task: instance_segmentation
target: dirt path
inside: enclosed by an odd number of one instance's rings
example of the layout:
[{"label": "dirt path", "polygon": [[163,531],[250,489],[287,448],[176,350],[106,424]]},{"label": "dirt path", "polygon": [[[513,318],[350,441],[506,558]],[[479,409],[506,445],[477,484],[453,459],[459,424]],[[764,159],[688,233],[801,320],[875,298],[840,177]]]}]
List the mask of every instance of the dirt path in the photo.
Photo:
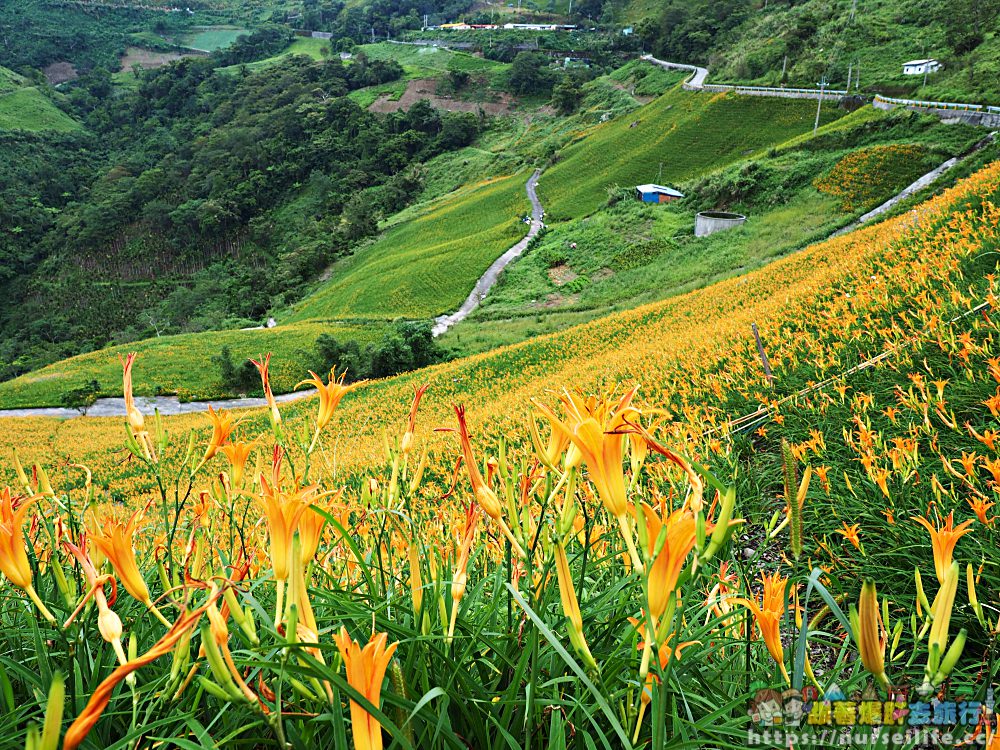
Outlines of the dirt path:
[{"label": "dirt path", "polygon": [[482,102],[468,101],[439,95],[434,92],[438,81],[432,78],[415,79],[408,82],[405,90],[400,98],[393,100],[390,94],[383,95],[370,105],[369,110],[374,112],[385,113],[408,109],[420,100],[428,100],[433,107],[447,111],[478,112],[480,109],[488,114],[495,115],[511,114],[516,108],[516,100],[504,93],[498,101],[486,101]]},{"label": "dirt path", "polygon": [[486,271],[477,282],[474,288],[460,308],[452,313],[440,316],[435,321],[432,332],[435,337],[444,333],[457,323],[465,319],[479,304],[496,282],[504,268],[523,253],[530,242],[544,226],[543,221],[544,211],[536,193],[536,186],[542,170],[536,170],[526,183],[526,191],[532,206],[532,211],[529,231],[525,237],[500,256]]}]

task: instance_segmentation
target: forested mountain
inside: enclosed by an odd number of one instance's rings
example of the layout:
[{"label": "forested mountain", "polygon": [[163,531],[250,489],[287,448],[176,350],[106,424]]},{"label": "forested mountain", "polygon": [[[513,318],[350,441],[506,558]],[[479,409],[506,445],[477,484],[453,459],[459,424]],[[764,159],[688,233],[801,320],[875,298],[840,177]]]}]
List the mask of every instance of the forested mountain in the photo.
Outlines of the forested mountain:
[{"label": "forested mountain", "polygon": [[923,83],[920,77],[903,77],[902,62],[930,56],[943,62],[945,71],[933,77],[922,97],[937,98],[996,97],[1000,70],[1000,2],[993,0],[666,0],[659,2],[633,0],[624,6],[624,17],[637,20],[637,29],[648,49],[661,57],[710,66],[715,80],[754,81],[774,85],[784,83],[813,86],[823,78],[839,88],[846,86],[849,72],[862,90],[908,93]]},{"label": "forested mountain", "polygon": [[0,312],[1,359],[7,376],[52,359],[140,333],[215,328],[259,319],[271,305],[295,297],[302,285],[360,240],[376,231],[379,215],[402,208],[414,193],[418,176],[409,168],[443,151],[469,144],[480,127],[475,114],[442,114],[425,105],[389,115],[372,114],[345,96],[351,90],[399,78],[402,69],[393,61],[368,61],[362,54],[345,64],[337,57],[319,63],[295,56],[253,74],[226,66],[248,57],[247,50],[267,47],[267,30],[226,51],[207,57],[185,59],[143,75],[134,89],[113,92],[109,73],[99,68],[80,78],[66,99],[87,130],[78,135],[5,134],[6,152],[0,168],[0,207],[4,223],[17,229],[0,242],[0,287],[5,297],[19,301]]}]

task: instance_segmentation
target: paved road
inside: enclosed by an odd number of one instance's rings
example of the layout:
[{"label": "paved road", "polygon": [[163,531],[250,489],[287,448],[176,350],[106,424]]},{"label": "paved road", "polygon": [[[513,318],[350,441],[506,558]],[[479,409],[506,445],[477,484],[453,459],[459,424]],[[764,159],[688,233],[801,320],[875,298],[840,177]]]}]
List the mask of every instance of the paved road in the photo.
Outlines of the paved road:
[{"label": "paved road", "polygon": [[[151,415],[157,409],[164,415],[174,415],[207,411],[210,405],[215,409],[223,408],[231,409],[263,407],[267,405],[265,398],[239,398],[204,401],[181,402],[176,396],[137,397],[135,397],[136,405],[144,414]],[[0,410],[0,418],[19,417],[44,417],[66,419],[83,416],[92,417],[124,417],[126,413],[123,398],[101,398],[83,412],[75,409],[52,407],[12,409]],[[278,403],[294,401],[314,395],[317,391],[310,389],[275,396]]]},{"label": "paved road", "polygon": [[504,253],[491,265],[477,282],[474,288],[460,308],[452,313],[436,317],[432,332],[435,337],[444,333],[457,323],[466,318],[479,304],[496,282],[504,268],[523,253],[532,239],[536,236],[543,226],[543,208],[536,194],[536,186],[542,170],[536,170],[526,183],[526,191],[532,206],[530,225],[527,235]]},{"label": "paved road", "polygon": [[685,82],[684,87],[690,90],[695,90],[703,88],[705,80],[709,72],[707,68],[684,64],[674,63],[657,59],[651,55],[643,55],[642,59],[667,69],[692,71],[695,74]]},{"label": "paved road", "polygon": [[[502,270],[517,257],[521,255],[543,226],[543,208],[537,196],[536,187],[541,171],[537,169],[526,182],[526,191],[532,206],[532,210],[529,230],[525,237],[509,249],[494,262],[477,282],[474,289],[461,307],[453,313],[438,317],[433,328],[433,335],[438,336],[469,315],[496,282]],[[205,412],[210,405],[215,409],[224,408],[228,409],[251,408],[267,406],[264,398],[240,398],[206,401],[180,402],[177,397],[170,396],[136,397],[138,409],[150,415],[156,408],[164,415]],[[43,408],[0,409],[0,418],[24,417],[44,417],[65,419],[83,416],[94,417],[121,417],[126,415],[123,398],[101,398],[84,412],[74,409],[53,407]],[[276,396],[278,403],[298,400],[315,394],[315,390],[310,389]]]}]

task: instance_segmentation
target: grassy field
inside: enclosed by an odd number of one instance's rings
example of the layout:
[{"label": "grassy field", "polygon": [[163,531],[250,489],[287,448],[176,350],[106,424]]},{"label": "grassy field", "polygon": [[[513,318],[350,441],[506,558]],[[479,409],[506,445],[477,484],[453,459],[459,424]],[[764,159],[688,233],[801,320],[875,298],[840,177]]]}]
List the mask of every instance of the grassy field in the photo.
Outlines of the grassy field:
[{"label": "grassy field", "polygon": [[492,179],[463,189],[425,207],[410,210],[410,219],[396,224],[373,243],[356,251],[351,257],[331,268],[331,280],[294,307],[288,321],[352,317],[393,318],[397,317],[424,318],[452,310],[464,300],[478,278],[503,251],[528,231],[520,220],[530,209],[524,189],[527,173],[521,172],[508,177]]},{"label": "grassy field", "polygon": [[26,84],[26,79],[22,76],[4,67],[0,66],[0,95],[8,93],[20,88]]},{"label": "grassy field", "polygon": [[52,131],[67,132],[81,129],[81,125],[54,105],[52,101],[36,88],[28,86],[16,89],[5,94],[0,94],[0,130]]},{"label": "grassy field", "polygon": [[[812,129],[816,105],[807,101],[690,93],[677,89],[659,98],[631,116],[599,125],[578,142],[565,149],[554,166],[547,170],[539,184],[540,196],[552,221],[584,216],[597,210],[607,200],[607,188],[613,185],[626,186],[658,181],[670,185],[690,178],[699,173],[727,164]],[[824,110],[822,122],[830,122],[844,113],[831,107]]]},{"label": "grassy field", "polygon": [[194,27],[192,33],[185,35],[179,40],[182,45],[194,49],[209,52],[228,47],[240,37],[249,34],[248,30],[237,27],[212,26]]},{"label": "grassy field", "polygon": [[505,71],[509,66],[503,63],[440,47],[435,47],[395,44],[383,42],[368,44],[357,47],[371,59],[391,59],[401,63],[408,78],[432,77],[454,70],[467,72],[471,74],[484,73],[490,74]]},{"label": "grassy field", "polygon": [[269,67],[292,55],[300,55],[308,57],[316,61],[327,59],[330,51],[330,45],[328,40],[301,37],[295,39],[284,51],[275,56],[254,62],[219,68],[216,71],[225,74],[233,74],[245,69],[252,72]]},{"label": "grassy field", "polygon": [[99,382],[101,396],[120,396],[122,387],[120,357],[132,351],[140,352],[148,373],[156,374],[135,388],[138,395],[178,395],[183,400],[211,399],[230,395],[220,382],[219,367],[210,360],[228,346],[236,365],[248,358],[257,358],[261,353],[274,352],[276,360],[272,373],[273,389],[280,393],[291,391],[307,368],[316,367],[314,344],[320,333],[356,340],[363,345],[377,338],[383,328],[376,323],[302,323],[272,329],[258,330],[214,331],[161,337],[126,344],[70,358],[7,382],[0,383],[0,409],[28,406],[59,406],[62,394],[95,379]]},{"label": "grassy field", "polygon": [[[997,679],[998,530],[990,499],[997,489],[998,322],[992,313],[965,315],[1000,293],[995,274],[1000,243],[1000,162],[906,215],[812,247],[746,276],[502,350],[363,385],[344,395],[329,424],[315,426],[315,400],[282,407],[280,426],[259,411],[240,415],[231,439],[250,451],[248,464],[213,453],[231,438],[202,415],[147,420],[125,449],[125,420],[11,420],[4,423],[3,448],[16,447],[27,471],[5,475],[32,503],[3,498],[10,584],[0,590],[0,644],[5,688],[0,695],[17,746],[42,719],[67,750],[96,750],[151,731],[178,747],[286,746],[296,750],[379,746],[384,732],[401,748],[500,750],[522,745],[508,728],[517,727],[527,748],[661,750],[677,747],[749,747],[747,707],[814,683],[820,695],[863,695],[878,718],[899,707],[892,685],[913,687],[907,700],[924,708],[987,700]],[[86,593],[105,583],[82,548],[75,566],[59,541],[83,544],[78,516],[86,506],[90,554],[103,553],[122,584],[111,606],[102,594],[70,619]],[[853,713],[862,739],[847,747],[887,747],[899,727],[865,723]],[[975,743],[976,717],[955,715],[948,726],[956,740]],[[750,329],[756,323],[775,375],[768,383]],[[808,726],[840,733],[823,700]],[[412,423],[405,419],[418,384],[430,386]],[[140,356],[132,373],[137,384],[156,376]],[[594,395],[589,399],[557,401],[563,387]],[[369,639],[365,665],[349,638]],[[216,586],[229,586],[224,613]],[[851,370],[879,354],[883,364]]]}]

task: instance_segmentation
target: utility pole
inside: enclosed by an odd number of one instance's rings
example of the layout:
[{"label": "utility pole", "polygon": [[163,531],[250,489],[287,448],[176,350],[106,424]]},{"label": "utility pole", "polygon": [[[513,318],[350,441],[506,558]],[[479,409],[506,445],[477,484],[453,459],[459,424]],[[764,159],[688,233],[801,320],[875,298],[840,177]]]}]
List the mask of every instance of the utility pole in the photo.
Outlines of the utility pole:
[{"label": "utility pole", "polygon": [[782,69],[780,81],[784,84],[785,79],[788,57],[786,53],[784,56]]},{"label": "utility pole", "polygon": [[374,27],[372,24],[371,29],[371,41],[373,45],[375,42],[375,34]]},{"label": "utility pole", "polygon": [[852,75],[853,63],[852,61],[849,66],[846,89],[849,93],[850,90],[851,82]]},{"label": "utility pole", "polygon": [[857,5],[857,0],[852,0],[852,6],[850,14],[849,21],[853,22],[855,16]]},{"label": "utility pole", "polygon": [[822,76],[820,84],[820,94],[818,102],[817,111],[814,126],[813,134],[815,135],[818,129],[819,123],[824,90],[825,88],[825,76]]},{"label": "utility pole", "polygon": [[859,88],[860,82],[860,60],[858,60],[856,65],[855,82],[855,88],[856,92]]}]

